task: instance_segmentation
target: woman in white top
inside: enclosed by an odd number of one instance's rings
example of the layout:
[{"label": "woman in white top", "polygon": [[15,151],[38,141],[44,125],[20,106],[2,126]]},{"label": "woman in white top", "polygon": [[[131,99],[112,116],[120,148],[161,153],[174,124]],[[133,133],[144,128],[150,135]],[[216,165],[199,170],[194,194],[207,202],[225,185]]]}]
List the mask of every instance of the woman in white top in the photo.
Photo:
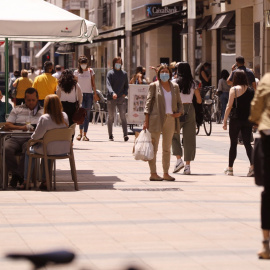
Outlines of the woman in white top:
[{"label": "woman in white top", "polygon": [[76,102],[78,101],[80,106],[82,102],[82,94],[80,86],[74,76],[72,70],[67,69],[62,72],[62,73],[59,79],[57,88],[56,93],[60,99],[63,107],[63,111],[68,115],[69,123],[70,127],[74,122],[73,123],[72,118],[76,110]]},{"label": "woman in white top", "polygon": [[[86,56],[84,56],[84,55],[79,57],[78,62],[78,69],[74,71],[74,74],[81,88],[83,95],[82,107],[86,109],[87,109],[87,117],[85,117],[84,125],[80,125],[80,133],[77,137],[77,140],[89,141],[88,137],[86,135],[88,129],[90,118],[90,112],[92,107],[93,101],[93,92],[95,96],[96,99],[97,97],[95,81],[95,74],[93,69],[89,68],[88,64],[88,60]],[[84,135],[81,134],[84,132]]]},{"label": "woman in white top", "polygon": [[186,116],[185,122],[180,118],[180,129],[183,129],[184,160],[187,164],[185,166],[182,159],[183,153],[179,134],[174,134],[172,142],[173,155],[175,155],[177,159],[175,167],[173,172],[175,173],[180,171],[184,167],[184,174],[188,175],[191,173],[190,168],[190,161],[194,160],[196,151],[196,117],[195,110],[193,104],[193,97],[195,94],[197,103],[202,103],[202,101],[199,90],[192,76],[190,66],[187,62],[180,62],[178,66],[178,77],[176,81],[179,86],[181,99],[184,106],[184,111]]},{"label": "woman in white top", "polygon": [[[175,178],[170,176],[168,172],[170,166],[171,146],[173,134],[176,132],[180,132],[179,121],[179,117],[183,112],[183,106],[180,97],[178,85],[169,81],[172,77],[172,72],[168,66],[161,64],[157,73],[158,81],[150,84],[144,111],[145,115],[145,120],[143,129],[148,129],[151,134],[151,136],[154,148],[154,158],[149,161],[150,173],[151,173],[149,181],[160,181],[165,180],[174,182]],[[158,146],[161,132],[162,134],[162,154],[163,176],[162,178],[157,174],[156,161],[156,155],[158,150]]]},{"label": "woman in white top", "polygon": [[[38,140],[43,138],[45,133],[49,130],[60,128],[68,128],[68,117],[66,113],[62,111],[62,106],[59,97],[54,94],[50,94],[52,95],[47,95],[44,101],[44,114],[40,117],[35,130],[30,139]],[[56,141],[48,144],[47,151],[47,155],[61,155],[70,152],[70,142],[66,141]],[[26,189],[26,184],[28,168],[29,158],[26,151],[25,157],[24,170],[24,183],[18,189]],[[31,147],[30,151],[41,154],[43,153],[43,146],[40,142]],[[46,184],[45,177],[45,173],[43,173],[43,179],[39,189],[47,189]],[[32,163],[32,171],[33,169],[34,163]],[[45,172],[44,168],[42,172]]]}]

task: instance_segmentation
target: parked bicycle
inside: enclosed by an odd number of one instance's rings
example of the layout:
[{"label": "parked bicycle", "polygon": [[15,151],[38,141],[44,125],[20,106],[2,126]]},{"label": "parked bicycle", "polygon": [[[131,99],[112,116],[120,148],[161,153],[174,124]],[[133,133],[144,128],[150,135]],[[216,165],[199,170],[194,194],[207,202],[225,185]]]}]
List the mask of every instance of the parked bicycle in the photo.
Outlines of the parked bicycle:
[{"label": "parked bicycle", "polygon": [[[203,117],[203,124],[205,132],[207,136],[210,136],[212,131],[212,119],[213,111],[214,97],[213,92],[214,94],[214,86],[209,86],[202,88],[200,91],[202,99]],[[201,127],[197,126],[197,130],[196,134],[198,135]]]},{"label": "parked bicycle", "polygon": [[220,95],[219,97],[218,92],[216,88],[213,92],[213,103],[212,112],[213,110],[212,115],[212,120],[216,122],[217,124],[221,124],[222,120],[221,118],[222,112],[222,107],[220,99]]}]

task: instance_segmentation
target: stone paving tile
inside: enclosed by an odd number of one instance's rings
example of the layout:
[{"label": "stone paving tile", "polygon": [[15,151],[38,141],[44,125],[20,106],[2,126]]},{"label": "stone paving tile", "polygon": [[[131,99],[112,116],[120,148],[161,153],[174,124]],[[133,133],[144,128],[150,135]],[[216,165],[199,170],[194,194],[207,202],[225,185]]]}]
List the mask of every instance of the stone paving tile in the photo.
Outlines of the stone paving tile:
[{"label": "stone paving tile", "polygon": [[[114,127],[115,142],[108,141],[107,126],[95,125],[90,124],[89,131],[90,142],[74,141],[74,147],[79,187],[79,191],[75,192],[71,178],[68,160],[57,161],[57,191],[43,192],[37,190],[21,191],[9,189],[0,193],[0,269],[31,269],[25,261],[12,262],[3,257],[8,252],[13,251],[34,253],[62,248],[72,250],[78,255],[73,264],[60,266],[54,269],[124,270],[128,265],[138,265],[142,270],[221,269],[270,269],[270,261],[259,261],[255,255],[260,246],[261,239],[259,210],[261,188],[256,187],[252,178],[245,177],[248,170],[248,160],[243,146],[238,146],[238,154],[235,166],[235,176],[230,177],[223,175],[223,169],[227,166],[229,146],[228,132],[223,131],[221,125],[214,124],[212,136],[207,137],[202,130],[197,138],[197,150],[196,159],[191,166],[192,175],[186,176],[181,173],[175,174],[176,182],[150,182],[148,163],[134,160],[132,154],[134,136],[130,136],[130,141],[123,142],[121,127]],[[157,163],[158,171],[162,173],[161,149],[158,153]],[[170,172],[176,160],[172,156]]]}]

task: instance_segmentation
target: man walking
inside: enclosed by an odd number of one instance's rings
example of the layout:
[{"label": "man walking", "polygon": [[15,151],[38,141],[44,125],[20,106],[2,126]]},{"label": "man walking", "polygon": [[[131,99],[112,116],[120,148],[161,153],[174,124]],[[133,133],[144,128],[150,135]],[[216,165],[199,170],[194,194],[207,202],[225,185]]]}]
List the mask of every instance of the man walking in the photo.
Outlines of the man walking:
[{"label": "man walking", "polygon": [[227,80],[228,85],[230,85],[232,86],[233,81],[233,77],[236,70],[242,70],[246,73],[248,81],[248,83],[255,91],[256,89],[256,83],[254,73],[248,68],[246,68],[245,64],[245,60],[243,56],[238,56],[236,59],[236,65],[235,63],[232,67],[232,70],[230,75]]},{"label": "man walking", "polygon": [[36,77],[33,84],[33,88],[34,88],[38,91],[39,99],[39,103],[43,108],[44,104],[44,100],[47,95],[51,94],[55,94],[58,83],[58,79],[52,76],[53,64],[51,61],[46,61],[44,64],[44,68],[45,72],[42,74]]},{"label": "man walking", "polygon": [[113,142],[114,138],[112,132],[112,126],[114,121],[114,117],[116,109],[116,105],[118,108],[122,124],[123,133],[124,137],[124,141],[128,141],[129,137],[127,135],[127,122],[125,114],[126,114],[126,100],[125,98],[128,94],[128,80],[127,73],[121,69],[122,65],[122,61],[121,57],[117,57],[113,59],[113,69],[108,72],[107,76],[107,80],[106,84],[108,92],[107,100],[108,114],[108,126],[109,140]]}]

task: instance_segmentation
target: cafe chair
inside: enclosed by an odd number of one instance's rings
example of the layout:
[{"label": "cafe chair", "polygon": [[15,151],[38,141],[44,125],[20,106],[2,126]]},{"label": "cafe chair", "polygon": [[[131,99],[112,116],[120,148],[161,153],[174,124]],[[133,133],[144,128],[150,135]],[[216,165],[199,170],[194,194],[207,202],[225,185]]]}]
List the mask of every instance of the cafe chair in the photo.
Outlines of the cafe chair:
[{"label": "cafe chair", "polygon": [[[75,190],[78,190],[77,176],[74,157],[72,142],[72,136],[74,135],[75,131],[76,124],[74,124],[68,128],[54,129],[47,131],[42,139],[38,140],[32,140],[32,139],[28,141],[27,150],[27,154],[29,155],[29,159],[27,177],[26,189],[29,189],[32,160],[34,158],[38,159],[43,158],[46,178],[47,191],[51,190],[52,184],[52,178],[54,179],[54,189],[56,189],[56,184],[55,169],[56,171],[55,161],[58,159],[69,159],[72,179],[74,183]],[[54,141],[70,141],[70,149],[69,153],[66,153],[62,155],[47,155],[47,145]],[[41,154],[30,152],[30,147],[37,143],[43,143],[43,154]],[[52,176],[52,168],[49,168],[48,164],[48,160],[52,160],[52,163],[54,163],[54,170],[53,177]],[[35,182],[37,180],[33,178]]]}]

